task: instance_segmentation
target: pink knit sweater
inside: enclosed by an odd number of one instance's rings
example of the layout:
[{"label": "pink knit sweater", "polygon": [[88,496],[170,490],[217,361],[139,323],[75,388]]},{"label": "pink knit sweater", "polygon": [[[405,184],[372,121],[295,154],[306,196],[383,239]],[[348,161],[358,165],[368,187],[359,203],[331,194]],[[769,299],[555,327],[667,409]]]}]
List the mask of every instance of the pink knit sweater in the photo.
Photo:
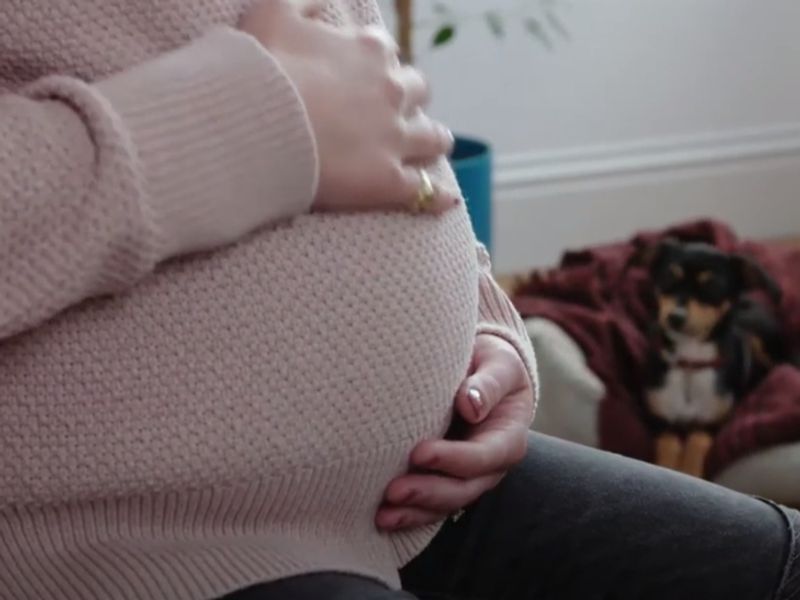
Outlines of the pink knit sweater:
[{"label": "pink knit sweater", "polygon": [[[303,105],[279,65],[257,42],[233,28],[247,0],[11,0],[0,3],[0,512],[0,599],[210,599],[255,583],[309,571],[344,570],[398,584],[397,570],[432,539],[436,526],[394,535],[379,534],[372,523],[386,484],[407,468],[407,456],[420,440],[444,433],[477,331],[494,333],[514,343],[534,377],[534,358],[519,317],[489,275],[488,259],[477,249],[464,209],[436,218],[396,214],[308,215],[318,170],[314,143]],[[206,254],[188,253],[211,246],[221,223],[248,217],[247,206],[268,205],[271,224],[237,244]],[[379,22],[374,0],[333,0],[325,18],[335,24]],[[437,174],[440,185],[455,185],[443,164]]]}]

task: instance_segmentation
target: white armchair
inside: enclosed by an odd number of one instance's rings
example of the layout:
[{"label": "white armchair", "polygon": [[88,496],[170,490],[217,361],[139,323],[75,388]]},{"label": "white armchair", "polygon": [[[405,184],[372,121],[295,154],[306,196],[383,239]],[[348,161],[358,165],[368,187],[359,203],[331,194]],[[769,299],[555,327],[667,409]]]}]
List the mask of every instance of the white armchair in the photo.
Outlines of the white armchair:
[{"label": "white armchair", "polygon": [[[551,321],[539,318],[526,319],[527,329],[537,354],[540,376],[540,399],[534,429],[543,433],[594,447],[599,445],[597,425],[599,406],[605,394],[604,384],[589,370],[583,351],[564,330]],[[765,497],[791,506],[800,507],[800,442],[771,448],[751,455],[732,464],[715,479],[717,483],[742,492]]]}]

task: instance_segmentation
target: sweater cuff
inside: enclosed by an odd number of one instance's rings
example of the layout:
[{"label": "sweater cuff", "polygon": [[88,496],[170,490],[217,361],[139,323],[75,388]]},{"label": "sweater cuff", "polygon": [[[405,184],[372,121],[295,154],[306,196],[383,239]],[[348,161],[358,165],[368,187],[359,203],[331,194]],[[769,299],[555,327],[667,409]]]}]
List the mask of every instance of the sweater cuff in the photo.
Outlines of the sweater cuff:
[{"label": "sweater cuff", "polygon": [[539,396],[539,381],[535,353],[529,335],[522,319],[510,300],[493,278],[490,272],[491,267],[488,254],[483,246],[479,246],[478,251],[481,270],[479,284],[479,317],[476,335],[489,334],[498,336],[510,343],[518,352],[526,368],[534,396],[534,409],[530,419],[532,423]]},{"label": "sweater cuff", "polygon": [[189,45],[99,82],[95,87],[105,96],[121,120],[136,149],[145,188],[145,202],[163,242],[162,259],[211,248],[227,243],[258,227],[308,211],[318,184],[318,162],[314,137],[306,110],[296,89],[276,60],[251,36],[230,28],[219,26]]}]

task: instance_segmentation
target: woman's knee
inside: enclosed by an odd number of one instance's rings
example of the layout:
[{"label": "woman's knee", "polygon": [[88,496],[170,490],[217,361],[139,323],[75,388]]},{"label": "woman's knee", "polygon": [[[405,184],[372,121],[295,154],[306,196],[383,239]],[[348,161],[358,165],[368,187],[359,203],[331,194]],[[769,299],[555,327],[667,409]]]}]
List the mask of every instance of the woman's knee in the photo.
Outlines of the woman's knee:
[{"label": "woman's knee", "polygon": [[742,598],[758,597],[758,590],[774,590],[776,600],[800,600],[800,513],[693,478],[647,464],[533,433],[526,458],[516,471],[511,473],[499,491],[503,498],[505,514],[522,514],[530,527],[546,531],[557,523],[567,545],[575,543],[584,548],[602,540],[604,556],[614,555],[623,563],[630,557],[648,557],[641,561],[652,563],[641,576],[659,578],[668,573],[682,572],[687,581],[703,570],[736,571],[716,581],[712,589],[728,588],[742,590]]},{"label": "woman's knee", "polygon": [[788,542],[786,554],[786,560],[778,590],[774,600],[800,600],[800,512],[782,507],[774,507],[780,511],[786,522],[788,533]]}]

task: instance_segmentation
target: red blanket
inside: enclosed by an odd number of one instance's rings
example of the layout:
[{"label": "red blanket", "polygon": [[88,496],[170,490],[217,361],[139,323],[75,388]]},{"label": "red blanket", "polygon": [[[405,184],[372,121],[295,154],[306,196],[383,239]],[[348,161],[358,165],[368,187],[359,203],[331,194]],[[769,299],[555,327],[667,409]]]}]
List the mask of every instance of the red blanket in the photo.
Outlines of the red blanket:
[{"label": "red blanket", "polygon": [[[704,221],[680,226],[664,232],[642,234],[630,241],[565,254],[560,267],[547,272],[535,272],[517,288],[513,300],[524,317],[538,316],[554,321],[576,340],[586,354],[589,366],[607,386],[607,394],[601,406],[598,426],[601,446],[607,450],[650,461],[653,455],[653,440],[641,417],[642,378],[648,342],[645,333],[654,313],[655,303],[652,284],[643,268],[625,268],[631,256],[638,248],[666,234],[687,240],[708,242],[726,251],[737,251],[753,255],[778,282],[783,292],[781,305],[774,308],[785,326],[788,340],[795,348],[800,346],[800,250],[741,242],[730,229],[719,223]],[[707,474],[712,477],[734,461],[754,451],[784,443],[800,441],[800,371],[790,365],[775,367],[762,383],[741,402],[730,420],[720,432],[707,459]]]}]

